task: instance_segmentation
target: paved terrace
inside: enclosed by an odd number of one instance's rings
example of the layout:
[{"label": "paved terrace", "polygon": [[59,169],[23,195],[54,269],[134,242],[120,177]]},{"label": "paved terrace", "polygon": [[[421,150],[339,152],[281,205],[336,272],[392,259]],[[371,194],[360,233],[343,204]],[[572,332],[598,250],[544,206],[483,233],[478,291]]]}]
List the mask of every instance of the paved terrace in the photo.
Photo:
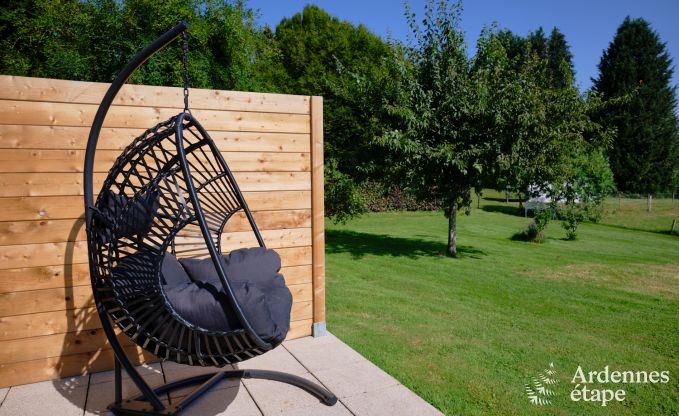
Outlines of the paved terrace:
[{"label": "paved terrace", "polygon": [[[439,411],[334,336],[330,335],[318,338],[310,337],[288,341],[271,352],[240,364],[238,368],[264,369],[282,371],[301,376],[320,383],[339,396],[339,402],[330,408],[303,390],[278,382],[263,380],[225,380],[185,410],[185,415],[207,416],[226,415],[254,416],[267,415],[368,415],[372,416],[419,415],[442,415]],[[43,382],[0,389],[0,416],[24,416],[41,415],[60,416],[109,415],[106,406],[113,401],[113,371],[108,371],[83,376]],[[141,366],[140,371],[152,386],[207,372],[213,372],[213,368],[191,367],[168,362]],[[130,379],[123,381],[123,396],[127,397],[137,391]],[[174,392],[167,401],[187,395],[191,389]]]}]

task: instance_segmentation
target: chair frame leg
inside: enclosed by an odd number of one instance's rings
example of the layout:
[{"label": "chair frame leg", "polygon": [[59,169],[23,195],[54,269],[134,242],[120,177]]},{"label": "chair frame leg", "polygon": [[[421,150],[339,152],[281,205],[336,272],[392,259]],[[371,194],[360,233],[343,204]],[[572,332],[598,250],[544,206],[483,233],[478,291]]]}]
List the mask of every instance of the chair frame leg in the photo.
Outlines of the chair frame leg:
[{"label": "chair frame leg", "polygon": [[116,401],[107,407],[116,415],[144,415],[165,416],[178,415],[190,405],[222,380],[230,378],[243,379],[263,379],[283,382],[300,388],[317,397],[325,404],[329,406],[335,405],[338,399],[332,392],[317,384],[301,377],[283,372],[251,369],[220,371],[186,378],[165,384],[152,389],[152,393],[156,396],[189,386],[200,384],[197,388],[181,400],[162,409],[155,409],[143,394],[138,394],[128,399],[118,400],[119,387],[122,383],[122,375],[120,371],[116,371],[115,375],[116,395]]}]

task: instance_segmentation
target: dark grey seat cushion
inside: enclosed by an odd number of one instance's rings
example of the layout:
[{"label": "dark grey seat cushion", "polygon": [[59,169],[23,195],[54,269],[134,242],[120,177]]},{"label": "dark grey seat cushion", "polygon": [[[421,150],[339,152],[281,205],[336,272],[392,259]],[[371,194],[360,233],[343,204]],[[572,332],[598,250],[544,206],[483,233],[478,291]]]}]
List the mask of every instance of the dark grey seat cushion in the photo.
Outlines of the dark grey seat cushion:
[{"label": "dark grey seat cushion", "polygon": [[[255,331],[265,341],[277,344],[283,341],[289,328],[292,295],[286,286],[282,275],[278,273],[280,266],[280,258],[274,251],[260,248],[249,248],[233,251],[230,255],[222,256],[222,263],[236,297],[245,315]],[[209,330],[226,331],[241,329],[240,324],[233,314],[224,311],[232,311],[211,259],[180,259],[178,263],[171,254],[166,253],[162,271],[165,294],[175,310],[185,320],[193,324]]]}]

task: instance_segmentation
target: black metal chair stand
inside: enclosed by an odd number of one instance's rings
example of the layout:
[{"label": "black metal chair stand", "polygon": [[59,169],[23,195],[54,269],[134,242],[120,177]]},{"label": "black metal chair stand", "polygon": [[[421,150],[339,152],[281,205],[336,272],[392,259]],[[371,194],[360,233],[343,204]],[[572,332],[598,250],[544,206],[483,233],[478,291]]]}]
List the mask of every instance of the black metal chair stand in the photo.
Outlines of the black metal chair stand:
[{"label": "black metal chair stand", "polygon": [[[242,297],[244,282],[235,279],[230,265],[223,255],[221,236],[227,222],[237,212],[244,213],[259,244],[259,248],[247,249],[261,254],[277,256],[266,247],[250,211],[230,170],[214,142],[188,109],[188,73],[186,69],[186,38],[184,38],[184,111],[148,130],[132,142],[116,160],[94,202],[93,175],[96,146],[105,117],[117,93],[137,67],[188,29],[186,22],[180,22],[133,58],[118,75],[103,98],[92,124],[85,157],[84,192],[89,261],[94,300],[104,330],[115,356],[115,401],[108,407],[117,415],[176,415],[222,380],[229,378],[255,378],[279,381],[302,388],[328,405],[334,405],[338,399],[326,389],[301,377],[273,371],[255,370],[229,370],[187,378],[153,388],[148,385],[127,357],[114,331],[114,324],[137,345],[159,358],[187,365],[223,367],[252,358],[271,350],[282,342],[288,329],[291,297],[279,273],[272,277],[277,295],[266,305],[270,320],[262,320],[258,308],[253,311],[251,302]],[[190,319],[172,299],[165,266],[172,259],[176,264],[187,257],[201,261],[214,269],[209,277],[215,302],[219,301],[218,325]],[[165,405],[159,395],[197,384],[195,390],[176,404]],[[126,371],[140,391],[139,395],[126,399],[122,397],[122,370]],[[207,287],[207,281],[198,281],[196,287]],[[270,333],[262,329],[267,325],[276,330]],[[274,315],[274,305],[284,311]],[[188,297],[190,303],[199,298]]]},{"label": "black metal chair stand", "polygon": [[150,415],[169,416],[178,414],[211,388],[223,380],[228,378],[249,379],[264,379],[282,382],[296,386],[303,389],[318,398],[329,407],[337,403],[337,398],[327,390],[308,380],[298,376],[281,372],[251,369],[214,372],[190,377],[166,384],[153,389],[154,395],[160,395],[179,389],[194,385],[199,385],[195,390],[176,403],[170,405],[161,410],[154,409],[149,401],[145,400],[144,394],[134,396],[128,399],[123,399],[121,394],[122,388],[122,377],[120,367],[116,360],[115,381],[115,402],[108,407],[115,415]]}]

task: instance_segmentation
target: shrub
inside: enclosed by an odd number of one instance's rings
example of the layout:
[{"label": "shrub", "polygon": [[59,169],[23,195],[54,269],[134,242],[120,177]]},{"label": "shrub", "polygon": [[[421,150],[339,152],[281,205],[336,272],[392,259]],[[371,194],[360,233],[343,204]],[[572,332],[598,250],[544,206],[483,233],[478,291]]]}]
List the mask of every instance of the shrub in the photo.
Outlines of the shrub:
[{"label": "shrub", "polygon": [[427,201],[419,201],[414,194],[407,191],[395,184],[385,185],[375,181],[370,181],[365,183],[361,187],[362,193],[365,200],[367,210],[373,212],[396,211],[400,210],[411,211],[433,211],[442,209],[443,205],[443,201],[434,199]]},{"label": "shrub", "polygon": [[539,243],[543,243],[546,239],[545,229],[552,217],[552,212],[550,209],[548,209],[535,211],[535,219],[529,223],[526,228],[512,237],[513,240],[529,241]]},{"label": "shrub", "polygon": [[577,236],[577,230],[580,223],[586,219],[585,213],[583,211],[577,204],[568,204],[560,209],[559,215],[562,222],[561,224],[565,231],[567,236],[567,240],[575,240]]},{"label": "shrub", "polygon": [[359,188],[349,176],[338,170],[337,164],[336,160],[331,159],[326,163],[325,170],[325,209],[326,215],[336,223],[343,223],[350,219],[358,216],[365,212],[365,200],[362,193]]},{"label": "shrub", "polygon": [[602,209],[600,204],[595,204],[583,202],[578,203],[572,202],[568,202],[558,208],[558,217],[562,222],[561,224],[565,231],[567,240],[575,240],[577,237],[577,230],[580,223],[588,220],[596,223],[601,217],[602,213]]}]

